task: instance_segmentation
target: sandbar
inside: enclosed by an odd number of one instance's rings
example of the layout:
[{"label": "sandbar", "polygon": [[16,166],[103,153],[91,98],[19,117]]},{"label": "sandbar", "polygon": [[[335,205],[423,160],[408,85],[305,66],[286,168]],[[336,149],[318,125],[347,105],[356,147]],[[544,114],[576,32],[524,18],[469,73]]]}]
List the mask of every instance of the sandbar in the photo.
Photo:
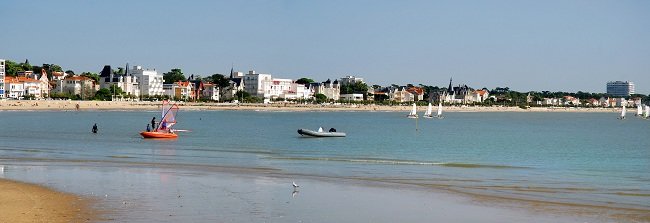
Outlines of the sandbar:
[{"label": "sandbar", "polygon": [[24,222],[86,222],[93,221],[95,217],[90,208],[90,202],[78,196],[49,189],[41,186],[3,179],[0,179],[0,214],[0,222],[13,222],[17,223]]}]

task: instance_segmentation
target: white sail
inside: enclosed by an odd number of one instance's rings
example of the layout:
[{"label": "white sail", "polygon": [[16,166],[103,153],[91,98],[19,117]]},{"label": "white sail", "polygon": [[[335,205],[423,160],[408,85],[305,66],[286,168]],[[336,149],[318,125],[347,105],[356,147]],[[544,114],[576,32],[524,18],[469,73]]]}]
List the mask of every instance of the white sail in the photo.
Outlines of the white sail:
[{"label": "white sail", "polygon": [[442,116],[442,105],[440,101],[439,103],[437,112],[437,116],[440,117]]},{"label": "white sail", "polygon": [[621,115],[621,119],[624,119],[626,114],[626,106],[623,106],[622,109]]},{"label": "white sail", "polygon": [[645,108],[644,118],[648,118],[649,115],[650,117],[650,106],[646,105],[644,106]]},{"label": "white sail", "polygon": [[432,115],[432,105],[433,104],[429,103],[426,111],[424,115],[424,116],[429,117]]},{"label": "white sail", "polygon": [[412,108],[410,112],[407,116],[409,118],[416,118],[418,117],[416,108],[416,104],[414,103],[413,102]]},{"label": "white sail", "polygon": [[643,105],[639,105],[641,104],[637,105],[637,116],[642,116],[643,112]]}]

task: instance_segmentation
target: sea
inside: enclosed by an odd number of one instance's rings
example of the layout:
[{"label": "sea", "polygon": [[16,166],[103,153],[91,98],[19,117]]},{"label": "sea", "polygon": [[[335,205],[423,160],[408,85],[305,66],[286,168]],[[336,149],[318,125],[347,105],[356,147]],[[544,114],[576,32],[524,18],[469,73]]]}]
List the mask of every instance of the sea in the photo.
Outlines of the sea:
[{"label": "sea", "polygon": [[[179,111],[175,129],[188,130],[179,133],[178,140],[144,140],[138,133],[144,130],[152,118],[160,119],[160,111],[0,111],[0,162],[4,167],[0,177],[60,186],[76,179],[97,188],[115,182],[135,182],[128,174],[113,170],[129,165],[141,165],[159,172],[182,169],[183,174],[196,174],[191,168],[211,168],[267,172],[280,175],[388,183],[513,199],[650,211],[650,121],[628,115],[626,120],[617,120],[619,113],[541,112],[448,112],[443,119],[407,119],[404,112],[336,112],[218,111]],[[345,132],[348,137],[336,138],[313,138],[300,136],[296,130],[303,128],[315,130],[320,127]],[[83,184],[63,186],[90,193]],[[91,127],[96,123],[99,128],[99,134],[91,134]],[[94,179],[95,175],[105,175],[106,181]]]}]

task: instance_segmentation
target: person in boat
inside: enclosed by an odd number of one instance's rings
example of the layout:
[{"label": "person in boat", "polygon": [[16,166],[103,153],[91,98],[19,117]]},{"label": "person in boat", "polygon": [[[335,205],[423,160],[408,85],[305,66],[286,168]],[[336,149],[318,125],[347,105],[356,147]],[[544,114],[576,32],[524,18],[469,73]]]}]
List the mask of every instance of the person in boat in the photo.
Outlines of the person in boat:
[{"label": "person in boat", "polygon": [[93,126],[91,131],[93,132],[91,133],[97,133],[98,132],[98,128],[96,122]]},{"label": "person in boat", "polygon": [[147,124],[146,129],[147,132],[150,132],[151,131],[150,124]]},{"label": "person in boat", "polygon": [[336,132],[336,129],[335,128],[331,128],[330,127],[329,132]]},{"label": "person in boat", "polygon": [[153,117],[151,121],[151,128],[154,128],[155,130],[155,126],[156,120],[155,122],[155,117]]},{"label": "person in boat", "polygon": [[170,131],[167,127],[167,123],[163,120],[160,125],[160,126],[159,130],[166,133],[169,133]]}]

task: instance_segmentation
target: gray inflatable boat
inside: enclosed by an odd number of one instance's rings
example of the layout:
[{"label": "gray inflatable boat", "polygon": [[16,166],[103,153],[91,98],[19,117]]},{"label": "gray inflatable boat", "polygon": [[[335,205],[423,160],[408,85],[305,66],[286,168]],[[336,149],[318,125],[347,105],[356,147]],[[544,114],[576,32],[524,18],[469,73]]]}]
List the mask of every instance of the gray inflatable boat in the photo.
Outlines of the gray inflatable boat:
[{"label": "gray inflatable boat", "polygon": [[303,136],[320,137],[346,137],[346,133],[340,132],[322,132],[314,131],[307,129],[300,129],[299,128],[298,133]]}]

